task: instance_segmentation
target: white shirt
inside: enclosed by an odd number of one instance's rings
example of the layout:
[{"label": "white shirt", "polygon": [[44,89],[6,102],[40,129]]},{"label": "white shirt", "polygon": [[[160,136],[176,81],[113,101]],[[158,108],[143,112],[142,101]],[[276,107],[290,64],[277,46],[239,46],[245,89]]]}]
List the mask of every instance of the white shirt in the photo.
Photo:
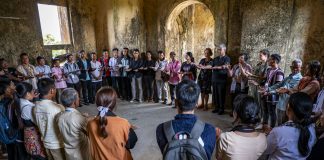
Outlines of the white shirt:
[{"label": "white shirt", "polygon": [[35,119],[34,121],[32,114],[32,111],[35,106],[35,104],[26,99],[22,99],[21,97],[20,102],[21,118],[25,120],[32,120],[34,123]]},{"label": "white shirt", "polygon": [[[100,76],[101,63],[98,61],[94,62],[93,61],[89,62],[91,63],[91,68],[95,70],[91,72],[92,80],[92,82],[98,82],[102,81],[102,76]],[[97,80],[95,79],[95,77],[99,77],[101,79]]]},{"label": "white shirt", "polygon": [[313,112],[322,112],[324,108],[324,88],[319,92],[315,105],[314,103]]},{"label": "white shirt", "polygon": [[50,149],[57,149],[62,148],[64,147],[63,140],[63,139],[59,131],[57,123],[55,123],[54,119],[56,115],[57,114],[63,111],[64,111],[64,107],[61,105],[54,102],[50,100],[45,99],[38,102],[37,102],[34,110],[36,125],[37,125],[42,136],[42,138],[45,148]]},{"label": "white shirt", "polygon": [[109,59],[109,66],[113,69],[111,71],[111,75],[112,77],[119,76],[119,70],[116,68],[118,67],[117,64],[117,58],[113,57]]},{"label": "white shirt", "polygon": [[51,68],[47,65],[43,65],[45,66],[36,66],[36,68],[35,68],[38,73],[43,73],[45,74],[41,77],[39,77],[39,79],[46,78],[50,78],[51,74]]},{"label": "white shirt", "polygon": [[34,66],[29,64],[27,65],[18,65],[16,69],[17,69],[18,72],[22,74],[27,77],[28,76],[33,77],[35,78],[31,78],[24,81],[25,82],[30,83],[33,87],[33,89],[37,89],[37,82],[36,75],[39,74],[36,70]]}]

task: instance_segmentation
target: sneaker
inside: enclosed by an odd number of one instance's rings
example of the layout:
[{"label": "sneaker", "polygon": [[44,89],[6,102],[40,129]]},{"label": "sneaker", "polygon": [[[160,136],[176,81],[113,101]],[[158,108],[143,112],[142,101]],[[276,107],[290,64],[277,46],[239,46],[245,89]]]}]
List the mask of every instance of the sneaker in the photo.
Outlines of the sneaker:
[{"label": "sneaker", "polygon": [[167,105],[173,106],[174,105],[174,101],[172,101]]},{"label": "sneaker", "polygon": [[224,114],[224,110],[222,109],[220,109],[218,113],[218,115],[220,115]]},{"label": "sneaker", "polygon": [[134,103],[134,100],[131,100],[130,103]]},{"label": "sneaker", "polygon": [[167,104],[167,100],[164,100],[162,104]]},{"label": "sneaker", "polygon": [[159,100],[158,103],[163,103],[165,101]]},{"label": "sneaker", "polygon": [[141,100],[139,100],[139,103],[143,103],[143,101]]}]

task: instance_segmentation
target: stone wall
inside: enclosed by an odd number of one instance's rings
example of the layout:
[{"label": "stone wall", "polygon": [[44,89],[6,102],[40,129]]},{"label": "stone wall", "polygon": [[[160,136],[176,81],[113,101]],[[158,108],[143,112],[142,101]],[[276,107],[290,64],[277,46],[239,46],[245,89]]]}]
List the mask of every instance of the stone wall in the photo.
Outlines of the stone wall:
[{"label": "stone wall", "polygon": [[4,57],[15,66],[18,63],[17,59],[20,53],[25,52],[29,53],[33,57],[40,55],[44,56],[49,60],[51,57],[51,47],[44,46],[42,37],[39,17],[38,12],[37,3],[49,4],[56,5],[69,6],[72,28],[72,45],[68,48],[72,52],[83,49],[88,50],[95,50],[96,48],[95,43],[93,17],[94,10],[90,0],[67,0],[69,1],[61,0],[31,0],[27,1],[15,0],[5,1],[7,0],[1,0],[0,4],[0,16],[5,18],[1,18],[0,23],[0,57]]}]

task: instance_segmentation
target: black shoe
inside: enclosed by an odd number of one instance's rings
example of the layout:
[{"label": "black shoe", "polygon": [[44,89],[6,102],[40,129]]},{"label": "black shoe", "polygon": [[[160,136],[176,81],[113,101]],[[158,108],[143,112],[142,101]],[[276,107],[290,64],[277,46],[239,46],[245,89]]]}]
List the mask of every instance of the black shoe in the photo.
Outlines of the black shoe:
[{"label": "black shoe", "polygon": [[83,105],[80,103],[78,107],[82,107]]},{"label": "black shoe", "polygon": [[84,105],[87,105],[85,106],[89,105],[89,102],[84,102]]},{"label": "black shoe", "polygon": [[161,104],[167,104],[167,100],[166,100]]},{"label": "black shoe", "polygon": [[218,107],[217,109],[215,109],[211,112],[214,113],[218,113],[219,111]]},{"label": "black shoe", "polygon": [[220,115],[224,114],[224,110],[222,109],[220,109],[218,113],[218,115]]}]

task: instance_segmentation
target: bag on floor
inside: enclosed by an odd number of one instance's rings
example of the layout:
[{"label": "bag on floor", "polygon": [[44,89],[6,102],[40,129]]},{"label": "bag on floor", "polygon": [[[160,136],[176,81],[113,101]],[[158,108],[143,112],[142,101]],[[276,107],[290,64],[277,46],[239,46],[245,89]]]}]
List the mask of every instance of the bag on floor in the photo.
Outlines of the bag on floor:
[{"label": "bag on floor", "polygon": [[8,116],[11,113],[8,113],[12,110],[10,109],[11,105],[10,106],[11,101],[9,100],[2,100],[0,103],[0,141],[5,144],[9,144],[14,142],[17,139],[18,135],[18,130],[14,127],[13,126]]},{"label": "bag on floor", "polygon": [[165,122],[163,125],[163,128],[165,136],[167,137],[168,143],[164,149],[163,155],[163,159],[166,160],[207,160],[208,158],[204,148],[200,142],[198,141],[202,141],[200,137],[204,129],[205,123],[199,120],[197,120],[193,127],[191,131],[191,133],[185,132],[181,132],[175,133],[173,129],[172,122],[172,121]]}]

